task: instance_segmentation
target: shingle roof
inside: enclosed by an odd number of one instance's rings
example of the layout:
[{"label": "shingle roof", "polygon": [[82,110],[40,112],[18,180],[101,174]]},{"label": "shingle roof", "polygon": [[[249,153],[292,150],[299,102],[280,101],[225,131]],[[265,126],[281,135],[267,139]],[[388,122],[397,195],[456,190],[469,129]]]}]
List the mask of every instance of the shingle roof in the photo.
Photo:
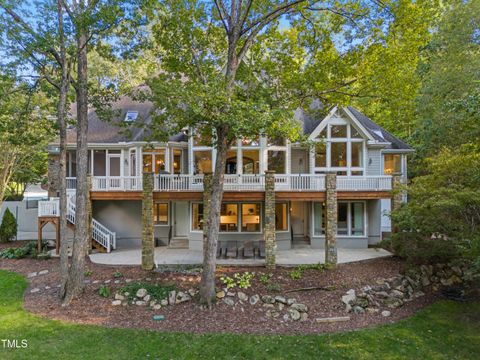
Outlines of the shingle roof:
[{"label": "shingle roof", "polygon": [[374,139],[380,142],[388,142],[391,144],[387,146],[387,149],[400,150],[413,150],[410,146],[395,136],[390,133],[380,126],[372,121],[371,119],[351,106],[348,106],[347,108],[371,135]]},{"label": "shingle roof", "polygon": [[[399,150],[412,150],[412,148],[404,142],[390,133],[374,122],[369,118],[351,106],[346,107],[376,141],[385,143],[389,143],[386,147],[386,149]],[[326,117],[322,117],[316,116],[310,112],[306,113],[303,109],[298,109],[295,114],[295,117],[302,127],[304,135],[310,135]]]},{"label": "shingle roof", "polygon": [[[128,97],[124,96],[112,105],[112,109],[115,115],[108,121],[100,119],[94,109],[90,109],[88,115],[89,124],[87,136],[87,142],[92,144],[99,143],[113,143],[139,141],[147,141],[149,133],[148,126],[151,122],[151,114],[154,107],[152,103],[147,101],[143,102],[135,101]],[[124,120],[126,113],[131,111],[138,112],[138,118],[129,126],[125,126]],[[76,128],[72,127],[67,130],[67,143],[76,143]],[[188,141],[188,138],[183,132],[170,137],[169,141],[179,142]],[[72,116],[75,117],[75,108],[72,106]]]}]

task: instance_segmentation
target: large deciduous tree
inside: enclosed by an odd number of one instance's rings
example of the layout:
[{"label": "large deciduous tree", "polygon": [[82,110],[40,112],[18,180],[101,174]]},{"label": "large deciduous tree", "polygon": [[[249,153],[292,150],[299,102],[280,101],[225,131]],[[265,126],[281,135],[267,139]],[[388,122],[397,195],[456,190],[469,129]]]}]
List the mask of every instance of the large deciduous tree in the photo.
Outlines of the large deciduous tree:
[{"label": "large deciduous tree", "polygon": [[253,137],[261,133],[272,136],[294,139],[298,138],[299,132],[293,117],[294,111],[299,105],[309,105],[313,98],[321,99],[325,110],[329,101],[340,101],[349,95],[350,85],[356,81],[349,48],[342,48],[337,39],[347,36],[356,36],[363,41],[369,38],[369,31],[374,24],[376,6],[369,8],[357,1],[268,1],[238,0],[205,2],[201,1],[172,1],[155,5],[149,14],[156,14],[153,23],[153,35],[162,64],[158,76],[148,82],[152,98],[159,109],[153,123],[153,135],[158,137],[187,127],[192,128],[216,149],[216,159],[213,171],[210,211],[204,221],[204,259],[200,294],[202,302],[211,305],[215,298],[215,279],[216,253],[227,151],[236,139]]}]

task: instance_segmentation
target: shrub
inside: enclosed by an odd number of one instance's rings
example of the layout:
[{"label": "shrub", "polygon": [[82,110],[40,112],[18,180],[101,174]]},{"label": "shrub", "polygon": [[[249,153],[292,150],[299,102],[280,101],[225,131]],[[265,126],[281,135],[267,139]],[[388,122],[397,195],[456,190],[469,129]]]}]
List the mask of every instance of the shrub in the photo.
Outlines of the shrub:
[{"label": "shrub", "polygon": [[28,256],[36,257],[37,253],[36,248],[36,243],[33,241],[22,247],[14,248],[6,248],[0,251],[0,258],[9,259],[20,259],[25,257]]},{"label": "shrub", "polygon": [[142,288],[146,289],[148,294],[150,295],[152,300],[160,301],[164,299],[168,299],[168,295],[170,291],[176,290],[176,286],[173,284],[155,284],[143,283],[137,282],[139,283],[131,283],[122,287],[118,291],[118,293],[123,294],[128,293],[128,299],[132,301],[135,297],[138,290]]},{"label": "shrub", "polygon": [[233,288],[237,286],[242,289],[246,289],[251,287],[251,281],[254,277],[255,275],[256,274],[248,272],[242,273],[244,274],[236,273],[234,274],[233,278],[232,278],[228,276],[222,276],[220,279],[221,281],[227,289]]},{"label": "shrub", "polygon": [[16,220],[14,216],[8,208],[6,208],[6,209],[3,216],[2,222],[0,226],[0,242],[8,242],[14,239],[17,234],[17,224]]},{"label": "shrub", "polygon": [[102,285],[99,289],[99,295],[105,298],[111,297],[110,296],[110,290],[108,286]]},{"label": "shrub", "polygon": [[273,275],[272,273],[265,273],[261,274],[259,279],[262,284],[267,285],[269,284]]}]

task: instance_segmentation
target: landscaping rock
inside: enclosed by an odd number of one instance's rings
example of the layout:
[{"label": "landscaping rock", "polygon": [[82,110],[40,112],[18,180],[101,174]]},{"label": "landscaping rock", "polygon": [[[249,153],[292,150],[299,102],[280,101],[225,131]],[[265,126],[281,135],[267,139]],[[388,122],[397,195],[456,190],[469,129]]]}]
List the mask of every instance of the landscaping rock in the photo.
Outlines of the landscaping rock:
[{"label": "landscaping rock", "polygon": [[49,273],[49,270],[41,270],[43,271],[39,271],[38,274],[39,275],[45,275]]},{"label": "landscaping rock", "polygon": [[290,306],[290,309],[296,310],[300,312],[308,312],[308,307],[304,304],[299,303],[295,303]]},{"label": "landscaping rock", "polygon": [[279,312],[273,309],[269,309],[271,310],[267,310],[266,315],[268,317],[272,318],[276,318],[281,315],[280,314]]},{"label": "landscaping rock", "polygon": [[38,288],[34,288],[32,289],[31,289],[30,293],[36,293],[40,291],[40,289]]},{"label": "landscaping rock", "polygon": [[230,297],[234,297],[236,295],[234,294],[236,293],[232,292],[229,291],[225,294]]},{"label": "landscaping rock", "polygon": [[249,303],[252,305],[256,305],[260,299],[260,296],[256,294],[252,296],[251,296],[249,300]]},{"label": "landscaping rock", "polygon": [[263,304],[264,309],[265,308],[269,308],[273,309],[275,307],[274,304]]},{"label": "landscaping rock", "polygon": [[222,300],[226,305],[233,306],[235,304],[234,300],[230,297],[226,297]]},{"label": "landscaping rock", "polygon": [[182,292],[178,292],[177,296],[176,297],[176,303],[182,303],[191,300],[191,296],[189,294]]},{"label": "landscaping rock", "polygon": [[27,276],[27,278],[32,278],[37,276],[37,272],[31,272],[33,273],[29,273]]},{"label": "landscaping rock", "polygon": [[301,316],[300,321],[304,321],[308,320],[308,313],[304,312],[305,313],[301,313]]},{"label": "landscaping rock", "polygon": [[114,300],[118,300],[123,301],[125,298],[125,296],[120,294],[116,293],[114,298],[116,299]]},{"label": "landscaping rock", "polygon": [[160,303],[162,307],[163,306],[168,306],[169,304],[168,300],[166,299],[162,299]]},{"label": "landscaping rock", "polygon": [[314,320],[318,323],[326,323],[339,322],[343,322],[351,320],[349,316],[342,316],[340,317],[331,317],[321,318],[317,318]]},{"label": "landscaping rock", "polygon": [[282,303],[278,303],[278,310],[281,311],[284,309],[285,305]]},{"label": "landscaping rock", "polygon": [[169,292],[168,299],[168,303],[171,305],[175,305],[176,301],[176,292],[177,291],[173,290]]},{"label": "landscaping rock", "polygon": [[224,291],[220,291],[216,293],[216,295],[217,299],[221,299],[225,297],[226,293]]},{"label": "landscaping rock", "polygon": [[287,299],[285,297],[278,295],[274,297],[275,301],[283,304],[287,304]]},{"label": "landscaping rock", "polygon": [[122,302],[121,300],[115,300],[113,301],[112,302],[112,306],[119,306],[123,303]]},{"label": "landscaping rock", "polygon": [[137,301],[134,303],[138,306],[145,306],[147,303],[144,301]]},{"label": "landscaping rock", "polygon": [[159,304],[155,304],[152,308],[155,310],[157,310],[161,309],[161,305]]},{"label": "landscaping rock", "polygon": [[136,293],[136,297],[141,299],[145,297],[147,294],[147,290],[143,288],[140,288]]},{"label": "landscaping rock", "polygon": [[295,309],[291,308],[289,308],[288,310],[290,317],[291,315],[292,320],[296,321],[300,319],[301,317],[301,315],[299,311]]},{"label": "landscaping rock", "polygon": [[198,292],[194,289],[192,288],[188,290],[189,295],[192,297],[194,297],[197,293]]},{"label": "landscaping rock", "polygon": [[391,316],[391,312],[387,310],[383,311],[382,310],[381,314],[383,317],[387,317]]},{"label": "landscaping rock", "polygon": [[404,293],[398,290],[395,290],[395,289],[391,291],[391,295],[394,297],[401,299],[403,299],[405,295]]},{"label": "landscaping rock", "polygon": [[148,294],[146,295],[145,295],[143,299],[145,302],[149,302],[151,298],[152,297]]},{"label": "landscaping rock", "polygon": [[275,301],[274,297],[273,297],[269,295],[265,295],[261,297],[262,301],[265,303],[270,304],[274,304],[275,302]]},{"label": "landscaping rock", "polygon": [[354,306],[352,309],[352,311],[356,314],[364,314],[365,312],[365,310],[360,306]]},{"label": "landscaping rock", "polygon": [[287,305],[290,306],[295,303],[296,303],[296,299],[294,298],[291,298],[287,299]]},{"label": "landscaping rock", "polygon": [[286,322],[290,321],[290,318],[289,313],[288,315],[287,313],[283,315],[283,320]]},{"label": "landscaping rock", "polygon": [[347,291],[346,295],[342,296],[342,301],[346,306],[346,311],[350,311],[351,309],[352,304],[354,304],[357,298],[354,289],[349,289],[351,290]]},{"label": "landscaping rock", "polygon": [[388,298],[390,299],[386,299],[384,302],[385,305],[390,308],[397,308],[403,305],[403,301],[401,299],[395,298]]},{"label": "landscaping rock", "polygon": [[239,291],[237,294],[238,297],[240,301],[246,301],[248,300],[248,296],[244,293]]}]

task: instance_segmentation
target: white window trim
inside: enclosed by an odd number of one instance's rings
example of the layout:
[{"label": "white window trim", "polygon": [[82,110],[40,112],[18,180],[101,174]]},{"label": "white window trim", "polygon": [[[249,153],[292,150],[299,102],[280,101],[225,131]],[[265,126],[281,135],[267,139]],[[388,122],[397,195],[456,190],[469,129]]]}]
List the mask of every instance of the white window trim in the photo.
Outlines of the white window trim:
[{"label": "white window trim", "polygon": [[[337,238],[368,238],[368,218],[367,201],[363,200],[356,200],[352,201],[338,201],[338,203],[348,203],[347,223],[348,229],[348,235],[338,235],[338,223],[337,226],[337,235],[336,233]],[[350,235],[352,230],[351,227],[351,203],[364,203],[364,235]],[[312,201],[311,210],[312,215],[311,218],[311,232],[314,237],[325,238],[325,234],[315,234],[315,214],[314,203],[324,203],[317,201]]]},{"label": "white window trim", "polygon": [[[219,234],[263,234],[263,222],[264,218],[263,209],[263,202],[254,201],[250,202],[246,201],[242,202],[226,201],[228,202],[222,202],[222,204],[237,204],[238,211],[237,218],[238,225],[237,226],[237,231],[219,231]],[[260,231],[254,232],[241,231],[241,219],[242,221],[241,206],[243,204],[260,204]],[[203,233],[203,230],[193,229],[193,204],[204,204],[200,201],[195,201],[190,203],[190,212],[189,216],[190,220],[190,232],[195,233]]]}]

